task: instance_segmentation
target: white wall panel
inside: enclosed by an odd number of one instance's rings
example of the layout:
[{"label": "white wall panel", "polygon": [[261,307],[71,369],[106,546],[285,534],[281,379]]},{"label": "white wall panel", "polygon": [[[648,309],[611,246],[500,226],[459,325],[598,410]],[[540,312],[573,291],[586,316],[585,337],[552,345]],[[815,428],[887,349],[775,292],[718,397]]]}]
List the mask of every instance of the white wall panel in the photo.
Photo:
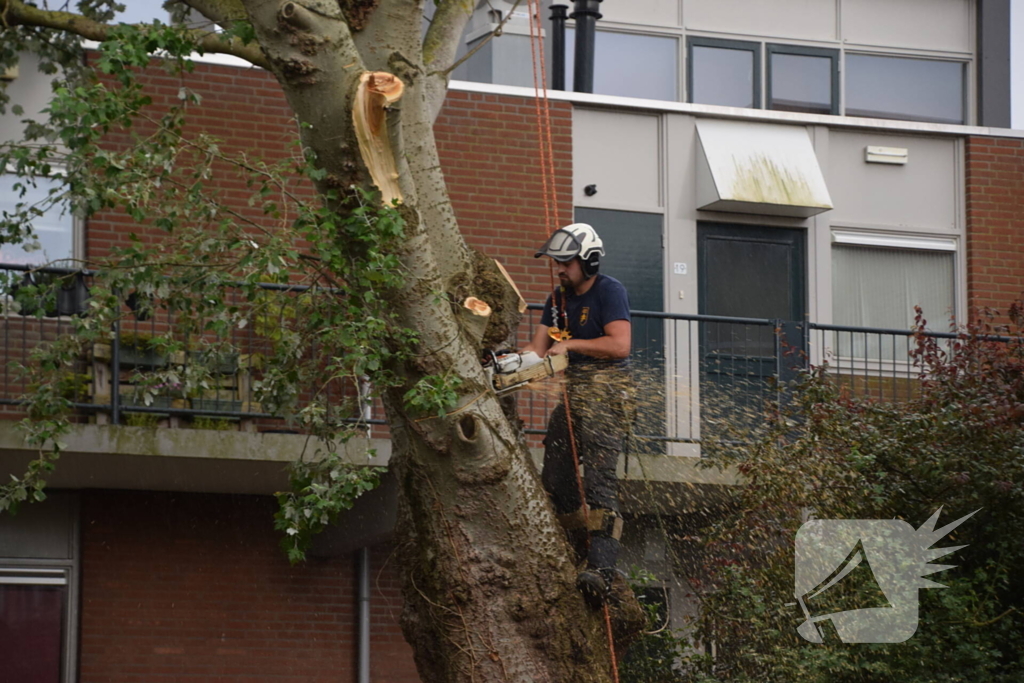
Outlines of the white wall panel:
[{"label": "white wall panel", "polygon": [[[831,225],[877,226],[906,231],[955,231],[957,224],[957,153],[955,140],[867,133],[832,131],[830,135],[827,180],[835,208],[830,215]],[[908,162],[904,166],[870,163],[865,162],[865,149],[869,144],[908,149]]]},{"label": "white wall panel", "polygon": [[775,38],[788,38],[825,41],[836,41],[836,0],[684,0],[683,18],[685,27],[690,30],[725,32],[733,34],[745,34]]},{"label": "white wall panel", "polygon": [[[654,115],[584,110],[577,107],[573,114],[574,186],[574,202],[576,206],[595,208],[641,209],[658,209],[661,205],[659,116]],[[592,184],[597,186],[597,195],[587,197],[583,188]]]},{"label": "white wall panel", "polygon": [[884,47],[894,47],[967,52],[971,51],[971,0],[842,0],[842,39],[847,43]]},{"label": "white wall panel", "polygon": [[[602,21],[606,21],[657,26],[675,27],[679,25],[679,7],[681,0],[630,0],[626,2],[619,0],[609,0],[602,3],[599,10],[603,16]],[[567,3],[570,7],[569,12],[572,13],[572,3]]]}]

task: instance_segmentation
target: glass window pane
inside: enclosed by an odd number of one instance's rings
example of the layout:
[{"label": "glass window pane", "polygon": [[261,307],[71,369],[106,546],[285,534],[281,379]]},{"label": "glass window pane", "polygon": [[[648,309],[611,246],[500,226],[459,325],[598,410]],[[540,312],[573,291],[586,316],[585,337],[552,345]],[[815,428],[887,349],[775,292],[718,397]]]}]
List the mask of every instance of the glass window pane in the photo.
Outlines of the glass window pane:
[{"label": "glass window pane", "polygon": [[[73,257],[73,217],[59,204],[49,206],[44,215],[33,220],[33,228],[41,248],[32,250],[25,244],[0,244],[0,263],[38,265],[61,259],[67,259]],[[0,179],[0,215],[14,213],[17,203],[31,205],[46,199],[49,195],[50,189],[59,187],[62,181],[55,178],[35,178],[35,187],[29,186],[23,198],[13,187],[17,183],[28,184],[14,175],[2,175]]]},{"label": "glass window pane", "polygon": [[0,585],[0,679],[12,681],[31,681],[35,683],[59,683],[61,676],[62,648],[66,594],[66,586]]},{"label": "glass window pane", "polygon": [[915,318],[914,305],[921,306],[931,329],[946,332],[954,304],[954,253],[842,245],[833,245],[833,284],[834,318],[836,324],[893,329],[909,329]]},{"label": "glass window pane", "polygon": [[[661,100],[678,101],[677,39],[667,37],[620,33],[609,31],[596,31],[595,39],[594,92],[600,94]],[[566,27],[566,90],[573,90],[575,29]]]},{"label": "glass window pane", "polygon": [[760,105],[754,102],[754,54],[751,50],[692,45],[690,53],[692,81],[690,93],[693,102],[698,103],[751,108]]},{"label": "glass window pane", "polygon": [[846,115],[957,124],[964,123],[964,64],[957,62],[850,54],[846,55]]},{"label": "glass window pane", "polygon": [[770,53],[769,59],[771,99],[768,104],[769,109],[798,112],[825,114],[832,114],[832,58],[819,56],[777,53]]}]

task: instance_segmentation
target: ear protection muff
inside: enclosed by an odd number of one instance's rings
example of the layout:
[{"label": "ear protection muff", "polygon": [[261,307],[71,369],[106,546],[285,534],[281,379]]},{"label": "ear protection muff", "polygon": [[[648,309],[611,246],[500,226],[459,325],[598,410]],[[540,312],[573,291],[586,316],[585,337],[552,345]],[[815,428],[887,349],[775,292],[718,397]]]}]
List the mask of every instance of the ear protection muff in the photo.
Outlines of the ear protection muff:
[{"label": "ear protection muff", "polygon": [[586,259],[580,257],[581,269],[585,277],[588,279],[595,276],[599,272],[600,260],[600,255],[597,251],[593,251]]}]

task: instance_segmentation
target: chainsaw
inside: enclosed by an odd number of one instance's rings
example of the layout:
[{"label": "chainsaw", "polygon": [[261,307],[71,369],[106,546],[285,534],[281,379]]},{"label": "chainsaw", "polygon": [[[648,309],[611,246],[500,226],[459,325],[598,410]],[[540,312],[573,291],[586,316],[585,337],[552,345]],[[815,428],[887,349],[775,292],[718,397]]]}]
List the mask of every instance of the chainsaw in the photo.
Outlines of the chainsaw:
[{"label": "chainsaw", "polygon": [[567,354],[549,356],[542,358],[534,352],[519,353],[510,351],[496,352],[488,351],[484,364],[497,395],[504,395],[524,388],[527,384],[553,376],[568,366]]}]

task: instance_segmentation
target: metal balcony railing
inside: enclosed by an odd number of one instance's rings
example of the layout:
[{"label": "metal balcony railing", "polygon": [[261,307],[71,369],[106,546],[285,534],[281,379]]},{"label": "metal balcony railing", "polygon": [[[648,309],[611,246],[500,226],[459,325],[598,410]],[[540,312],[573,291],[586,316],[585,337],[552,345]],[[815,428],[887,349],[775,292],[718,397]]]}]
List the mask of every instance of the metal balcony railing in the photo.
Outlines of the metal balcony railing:
[{"label": "metal balcony railing", "polygon": [[[831,376],[851,394],[883,400],[901,400],[915,395],[919,370],[913,366],[910,353],[917,345],[914,331],[761,319],[632,311],[633,350],[631,364],[638,410],[634,433],[639,450],[660,453],[697,454],[689,445],[701,443],[701,435],[727,422],[733,430],[754,429],[763,421],[768,400],[777,400],[787,384],[810,366],[826,365]],[[540,384],[520,394],[519,408],[529,433],[544,434],[547,416],[560,398],[557,386]],[[541,305],[530,305],[526,320],[520,327],[518,343],[525,344],[539,322]],[[925,332],[929,336],[948,346],[958,337],[955,333]],[[992,338],[1004,342],[1008,338]]]},{"label": "metal balcony railing", "polygon": [[[854,394],[889,400],[906,398],[914,394],[917,374],[908,354],[915,345],[914,332],[762,319],[633,311],[631,371],[636,394],[637,416],[633,431],[639,448],[656,453],[692,454],[702,435],[724,423],[755,426],[763,418],[766,402],[775,398],[790,379],[809,366],[827,363],[831,374]],[[278,430],[290,427],[259,403],[254,387],[263,374],[260,360],[270,354],[274,315],[264,306],[262,322],[234,328],[218,340],[238,351],[226,357],[203,361],[210,369],[210,388],[186,397],[172,387],[149,387],[152,403],[139,401],[137,381],[146,371],[190,362],[188,351],[166,359],[138,342],[168,333],[174,322],[172,313],[158,307],[151,316],[134,316],[128,311],[111,332],[110,343],[84,350],[75,372],[80,379],[67,398],[83,419],[128,425],[146,414],[171,426],[199,418],[241,422],[249,429]],[[30,270],[26,267],[6,266],[2,269],[15,274],[3,292],[0,326],[0,409],[15,414],[33,387],[15,371],[32,363],[32,349],[68,331],[71,317],[86,304],[92,273],[57,269]],[[312,401],[315,394],[339,420],[385,425],[380,401],[365,402],[366,388],[338,380],[302,394],[299,400]],[[561,396],[559,381],[539,382],[516,394],[521,417],[529,434],[544,434],[547,418]],[[60,277],[64,284],[54,301],[42,301],[25,286],[30,278]],[[288,315],[288,297],[307,291],[306,287],[269,284],[260,286],[279,300],[279,316]],[[525,346],[539,322],[541,306],[531,305],[519,328],[517,346]],[[246,306],[241,290],[227,285],[220,293],[230,303]],[[952,343],[955,333],[927,333],[932,337]],[[308,349],[309,354],[329,357],[330,349]]]},{"label": "metal balcony railing", "polygon": [[[122,424],[167,422],[167,426],[178,426],[181,420],[217,420],[224,426],[241,421],[246,429],[289,430],[280,417],[261,406],[255,387],[262,376],[264,360],[271,356],[274,321],[292,314],[291,297],[310,290],[307,286],[265,283],[258,288],[272,300],[260,307],[258,318],[219,335],[205,334],[184,342],[185,350],[166,354],[154,340],[162,339],[175,328],[175,314],[158,305],[145,312],[132,295],[126,296],[124,316],[114,324],[108,342],[93,344],[75,361],[74,378],[65,397],[84,418],[100,423]],[[87,307],[93,272],[6,265],[0,268],[3,279],[0,326],[0,405],[15,414],[33,388],[19,368],[31,366],[33,349],[72,331],[72,318]],[[334,419],[373,425],[385,425],[380,404],[364,399],[366,387],[337,379],[300,393],[299,401],[321,400],[327,412],[347,410],[348,414],[335,414]],[[179,385],[146,383],[145,376],[185,367],[198,360],[205,369],[204,388],[186,393]],[[227,285],[218,292],[228,305],[245,309],[252,305],[239,287]],[[43,297],[37,290],[58,280],[57,296]],[[331,349],[309,348],[310,357],[330,357]]]}]

